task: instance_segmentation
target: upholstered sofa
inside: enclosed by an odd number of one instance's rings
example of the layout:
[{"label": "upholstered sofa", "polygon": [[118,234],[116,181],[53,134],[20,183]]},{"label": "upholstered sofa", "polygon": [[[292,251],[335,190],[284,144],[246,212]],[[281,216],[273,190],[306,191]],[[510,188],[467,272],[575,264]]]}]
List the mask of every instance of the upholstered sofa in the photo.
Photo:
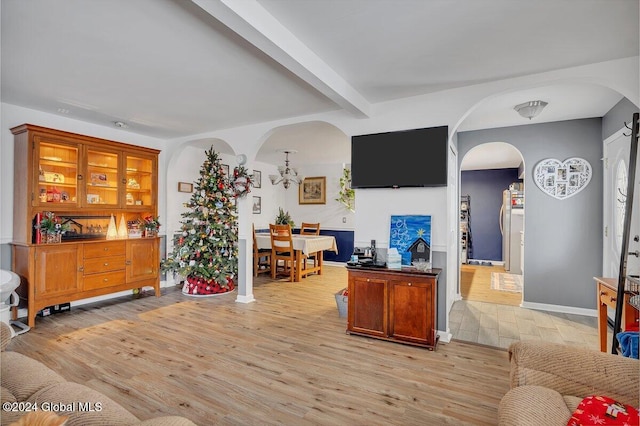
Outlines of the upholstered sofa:
[{"label": "upholstered sofa", "polygon": [[[194,423],[182,417],[168,416],[141,421],[113,400],[102,394],[83,385],[66,381],[63,377],[40,362],[19,353],[5,350],[11,339],[9,326],[0,321],[0,363],[1,367],[0,392],[2,407],[0,414],[0,425],[8,425],[25,415],[27,411],[13,411],[17,408],[35,407],[36,402],[41,409],[63,408],[59,415],[69,416],[66,425],[90,426],[105,425],[181,426],[194,426]],[[81,402],[87,405],[81,408],[76,404]],[[27,404],[10,404],[23,402]]]},{"label": "upholstered sofa", "polygon": [[511,388],[502,399],[499,406],[499,425],[522,425],[541,426],[566,425],[583,398],[593,395],[610,397],[617,401],[637,408],[640,401],[640,362],[635,359],[564,345],[542,342],[516,342],[509,347],[509,355],[511,364],[510,379]]}]

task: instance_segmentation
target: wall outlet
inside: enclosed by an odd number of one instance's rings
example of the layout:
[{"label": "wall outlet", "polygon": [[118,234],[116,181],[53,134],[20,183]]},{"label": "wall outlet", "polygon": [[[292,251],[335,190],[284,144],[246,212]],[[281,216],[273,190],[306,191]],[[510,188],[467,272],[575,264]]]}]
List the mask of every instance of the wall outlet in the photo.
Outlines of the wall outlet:
[{"label": "wall outlet", "polygon": [[343,217],[342,219],[342,223],[346,223],[346,217]]}]

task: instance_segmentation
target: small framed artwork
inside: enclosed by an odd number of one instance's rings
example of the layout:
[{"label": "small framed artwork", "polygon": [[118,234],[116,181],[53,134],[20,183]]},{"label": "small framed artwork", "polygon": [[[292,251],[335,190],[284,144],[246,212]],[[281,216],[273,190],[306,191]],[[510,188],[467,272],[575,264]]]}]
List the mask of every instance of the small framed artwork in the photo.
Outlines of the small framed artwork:
[{"label": "small framed artwork", "polygon": [[229,174],[230,170],[229,165],[223,164],[221,164],[221,166],[225,175],[225,176],[229,177]]},{"label": "small framed artwork", "polygon": [[259,196],[253,196],[253,201],[252,210],[253,214],[261,214],[261,197]]},{"label": "small framed artwork", "polygon": [[299,204],[326,204],[326,177],[306,177],[299,187]]},{"label": "small framed artwork", "polygon": [[179,192],[192,193],[193,191],[193,185],[192,183],[182,182],[178,182],[178,190]]},{"label": "small framed artwork", "polygon": [[261,171],[255,170],[253,172],[253,187],[256,188],[261,188]]}]

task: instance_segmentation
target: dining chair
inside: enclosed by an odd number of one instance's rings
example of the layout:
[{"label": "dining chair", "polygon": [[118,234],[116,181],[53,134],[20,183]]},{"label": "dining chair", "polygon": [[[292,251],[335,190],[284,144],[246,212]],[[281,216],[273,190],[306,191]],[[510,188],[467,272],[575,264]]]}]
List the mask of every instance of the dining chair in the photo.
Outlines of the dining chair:
[{"label": "dining chair", "polygon": [[255,226],[252,223],[253,235],[253,267],[254,277],[256,277],[262,273],[271,273],[271,254],[272,250],[270,248],[260,249],[258,248],[256,238]]},{"label": "dining chair", "polygon": [[308,223],[302,222],[300,229],[300,234],[303,235],[320,235],[320,223]]},{"label": "dining chair", "polygon": [[[302,222],[300,229],[300,235],[320,235],[320,223],[308,223]],[[319,253],[317,252],[307,254],[307,258],[313,260],[313,268],[317,267]]]},{"label": "dining chair", "polygon": [[279,261],[283,261],[283,265],[282,272],[289,275],[290,282],[294,282],[295,266],[295,251],[293,247],[293,244],[291,228],[289,224],[281,225],[270,224],[271,248],[271,278],[275,279],[278,272]]}]

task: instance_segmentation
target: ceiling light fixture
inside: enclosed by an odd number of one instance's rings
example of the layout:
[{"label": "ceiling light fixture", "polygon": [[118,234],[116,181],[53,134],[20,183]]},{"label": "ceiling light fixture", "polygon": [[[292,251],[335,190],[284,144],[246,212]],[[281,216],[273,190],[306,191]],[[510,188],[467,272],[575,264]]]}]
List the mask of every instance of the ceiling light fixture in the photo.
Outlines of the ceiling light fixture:
[{"label": "ceiling light fixture", "polygon": [[288,155],[291,153],[297,153],[297,150],[283,150],[280,152],[284,152],[286,156],[285,162],[285,166],[278,166],[279,175],[269,175],[272,184],[275,185],[282,183],[285,189],[288,189],[292,183],[296,184],[300,184],[305,179],[299,175],[297,168],[290,167]]},{"label": "ceiling light fixture", "polygon": [[121,128],[128,128],[128,125],[125,123],[121,121],[114,121],[113,123],[116,127]]},{"label": "ceiling light fixture", "polygon": [[535,117],[539,115],[542,111],[549,103],[539,100],[531,101],[520,104],[515,106],[514,110],[518,112],[521,116],[530,120]]}]

